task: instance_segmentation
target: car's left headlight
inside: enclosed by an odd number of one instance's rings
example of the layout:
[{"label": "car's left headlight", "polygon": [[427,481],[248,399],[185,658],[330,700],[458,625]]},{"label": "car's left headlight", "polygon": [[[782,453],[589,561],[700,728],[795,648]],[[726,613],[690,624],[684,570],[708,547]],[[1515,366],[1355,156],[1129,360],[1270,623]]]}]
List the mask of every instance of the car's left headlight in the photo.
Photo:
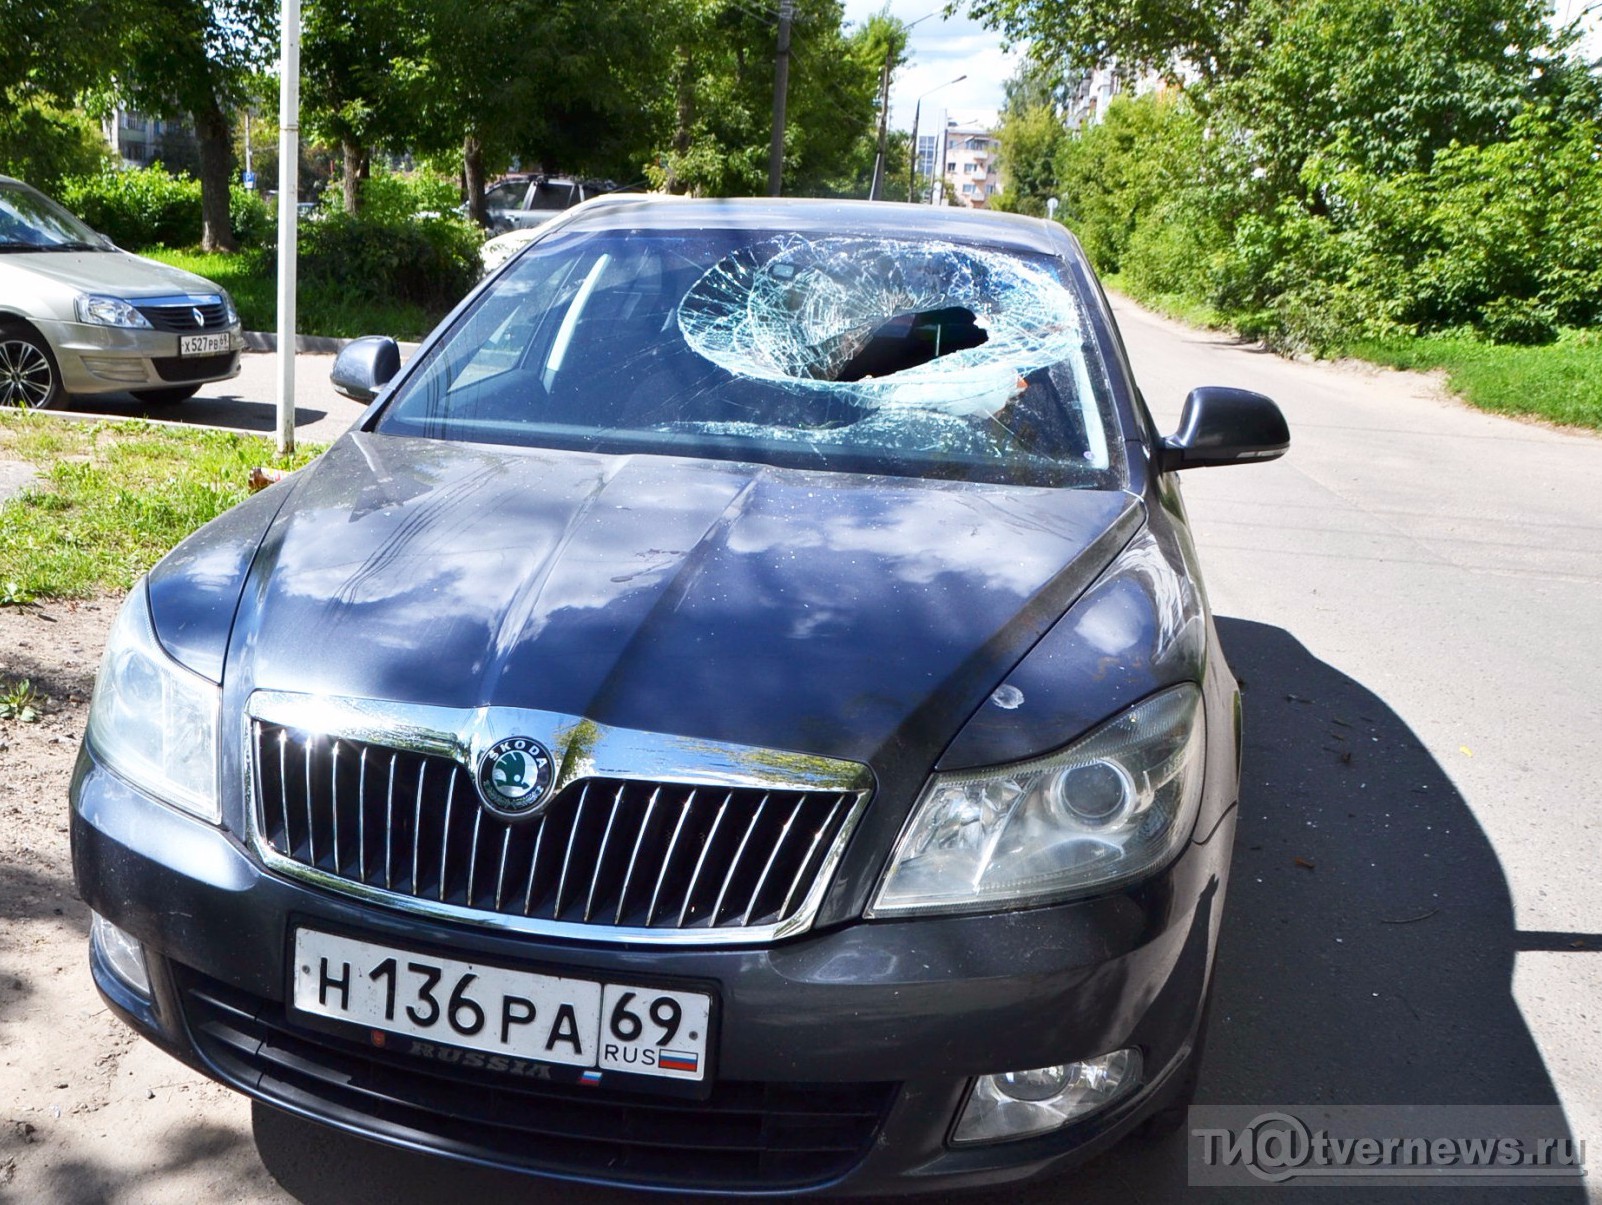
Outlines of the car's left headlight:
[{"label": "car's left headlight", "polygon": [[152,324],[133,304],[122,298],[98,295],[82,295],[77,297],[75,303],[77,316],[80,322],[121,328],[152,329]]},{"label": "car's left headlight", "polygon": [[1140,877],[1160,867],[1190,834],[1202,788],[1204,723],[1200,689],[1185,683],[1155,695],[1110,720],[1058,753],[1009,766],[935,775],[926,786],[904,831],[867,915],[882,917],[986,911],[1056,902]]},{"label": "car's left headlight", "polygon": [[226,290],[221,290],[220,294],[225,310],[226,323],[231,326],[239,324],[240,320],[238,312],[234,302]]},{"label": "car's left headlight", "polygon": [[112,771],[161,801],[215,824],[220,818],[217,763],[220,689],[212,682],[180,666],[160,647],[149,614],[145,582],[141,579],[131,591],[111,631],[97,678],[86,734],[96,754]]}]

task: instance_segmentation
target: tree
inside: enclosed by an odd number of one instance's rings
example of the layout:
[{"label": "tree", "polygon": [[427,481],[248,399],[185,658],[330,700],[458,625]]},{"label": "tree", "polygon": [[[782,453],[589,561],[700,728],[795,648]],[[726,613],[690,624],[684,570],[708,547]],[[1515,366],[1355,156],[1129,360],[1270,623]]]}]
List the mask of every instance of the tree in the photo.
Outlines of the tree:
[{"label": "tree", "polygon": [[[670,123],[659,146],[652,178],[671,191],[713,195],[758,195],[766,191],[777,8],[763,0],[681,0],[674,34]],[[874,154],[880,74],[887,52],[899,60],[896,38],[905,46],[904,26],[880,14],[849,34],[843,27],[843,9],[838,0],[795,0],[784,150],[784,192],[794,195],[832,194],[849,187],[866,146]]]},{"label": "tree", "polygon": [[998,161],[1004,188],[991,207],[1036,216],[1045,216],[1048,200],[1057,193],[1057,160],[1068,136],[1057,109],[1060,76],[1051,68],[1035,58],[1027,56],[1005,86],[1005,102],[998,136],[999,146]]},{"label": "tree", "polygon": [[302,71],[302,113],[306,129],[313,140],[338,149],[342,162],[343,205],[347,213],[356,213],[361,204],[360,179],[367,173],[370,152],[377,146],[406,141],[411,114],[404,88],[396,79],[391,65],[417,53],[413,24],[395,19],[394,5],[373,0],[309,0],[304,9]]},{"label": "tree", "polygon": [[236,249],[229,216],[229,189],[233,175],[231,111],[245,100],[253,74],[270,61],[276,46],[276,0],[139,0],[127,25],[116,78],[119,91],[134,106],[149,113],[187,115],[193,124],[199,147],[202,196],[202,247],[209,251]]},{"label": "tree", "polygon": [[1242,69],[1263,34],[1265,5],[1259,0],[962,0],[961,6],[986,25],[1002,30],[1009,40],[1030,43],[1033,56],[1056,71],[1091,70],[1117,62],[1124,67],[1174,73],[1184,63],[1207,80],[1233,77]]},{"label": "tree", "polygon": [[608,174],[637,160],[652,135],[653,125],[640,119],[644,96],[667,75],[665,53],[672,43],[661,36],[662,26],[673,24],[673,5],[663,14],[652,0],[499,0],[491,4],[463,4],[456,0],[402,0],[392,20],[411,24],[414,49],[391,64],[404,101],[415,115],[414,138],[418,149],[431,153],[460,152],[470,214],[484,222],[483,192],[487,174],[516,158],[548,168]]}]

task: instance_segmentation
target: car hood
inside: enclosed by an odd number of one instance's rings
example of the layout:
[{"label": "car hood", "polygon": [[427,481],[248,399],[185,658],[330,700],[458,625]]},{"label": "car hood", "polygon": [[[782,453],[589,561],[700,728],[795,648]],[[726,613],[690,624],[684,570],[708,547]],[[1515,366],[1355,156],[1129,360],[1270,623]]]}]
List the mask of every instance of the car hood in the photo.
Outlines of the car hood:
[{"label": "car hood", "polygon": [[257,553],[230,643],[228,674],[251,688],[462,707],[504,706],[573,715],[616,726],[876,762],[885,757],[930,760],[1139,526],[1140,503],[1128,493],[1024,488],[807,472],[738,463],[505,448],[357,433],[347,436],[300,476]]},{"label": "car hood", "polygon": [[26,252],[0,257],[0,270],[10,268],[51,282],[74,292],[100,293],[132,298],[161,296],[179,293],[219,293],[219,286],[197,275],[174,267],[118,250],[93,252]]}]

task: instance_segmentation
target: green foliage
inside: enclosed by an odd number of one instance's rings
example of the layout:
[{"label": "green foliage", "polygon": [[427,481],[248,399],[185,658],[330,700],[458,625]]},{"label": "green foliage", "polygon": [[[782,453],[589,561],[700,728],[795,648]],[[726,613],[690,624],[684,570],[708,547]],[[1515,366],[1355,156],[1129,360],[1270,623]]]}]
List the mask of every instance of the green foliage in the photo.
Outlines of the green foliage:
[{"label": "green foliage", "polygon": [[123,170],[109,166],[96,174],[64,180],[58,199],[92,227],[126,249],[137,250],[158,245],[193,246],[201,240],[200,184],[186,175],[173,176],[158,164],[147,168]]},{"label": "green foliage", "polygon": [[1135,100],[1119,97],[1107,108],[1104,120],[1063,141],[1055,166],[1063,204],[1058,216],[1074,229],[1097,268],[1108,273],[1120,272],[1133,234],[1182,191],[1193,187],[1206,170],[1203,158],[1203,121],[1185,99],[1153,94]]},{"label": "green foliage", "polygon": [[230,188],[230,220],[236,238],[242,247],[261,247],[272,241],[276,235],[276,214],[274,210],[258,191],[245,189],[241,184],[232,184]]},{"label": "green foliage", "polygon": [[1353,342],[1342,350],[1348,354],[1402,369],[1446,371],[1448,386],[1475,405],[1491,411],[1536,417],[1547,421],[1602,430],[1602,340],[1593,332],[1564,332],[1554,344],[1536,347],[1496,345],[1469,336],[1403,337]]},{"label": "green foliage", "polygon": [[439,316],[455,305],[477,281],[480,269],[479,250],[483,238],[477,227],[454,215],[423,218],[362,213],[357,215],[324,212],[316,221],[303,222],[299,228],[299,274],[308,287],[336,289],[352,299],[416,305]]},{"label": "green foliage", "polygon": [[96,125],[82,114],[35,102],[13,109],[6,106],[0,96],[0,173],[21,179],[47,193],[54,194],[65,177],[95,173],[109,160],[109,152]]},{"label": "green foliage", "polygon": [[[370,220],[382,223],[400,222],[420,214],[442,215],[455,211],[460,202],[459,187],[454,179],[438,173],[425,171],[409,173],[376,172],[369,178],[361,181],[362,214]],[[337,199],[325,193],[324,208],[333,206]]]},{"label": "green foliage", "polygon": [[[646,172],[654,184],[672,191],[714,196],[763,195],[767,192],[775,38],[773,16],[765,7],[738,0],[681,0],[661,12],[664,23],[676,12],[678,24],[666,26],[674,46],[664,105],[659,105],[658,150]],[[840,0],[796,0],[784,141],[784,194],[789,195],[833,195],[855,191],[875,152],[880,73],[887,50],[898,63],[905,47],[905,28],[882,14],[848,35],[843,29]]]},{"label": "green foliage", "polygon": [[0,678],[0,719],[14,719],[24,723],[34,722],[39,718],[41,699],[30,680],[22,679],[9,682]]},{"label": "green foliage", "polygon": [[1468,330],[1496,344],[1535,345],[1553,342],[1564,329],[1602,324],[1602,113],[1596,81],[1541,43],[1539,11],[1522,0],[1478,0],[1466,8],[1436,0],[1411,0],[1401,8],[1374,0],[1279,0],[1283,19],[1247,72],[1183,94],[1115,98],[1101,121],[1069,137],[1056,162],[1063,212],[1097,264],[1142,298],[1209,311],[1245,334],[1282,348],[1334,353],[1353,343]]},{"label": "green foliage", "polygon": [[1037,216],[1045,216],[1047,200],[1057,194],[1057,161],[1067,140],[1067,134],[1052,108],[1045,103],[1017,111],[1009,110],[1004,116],[998,135],[1000,145],[999,164],[1004,190],[995,201],[1004,201],[1005,210]]},{"label": "green foliage", "polygon": [[271,442],[260,437],[197,429],[175,429],[136,423],[66,424],[42,415],[0,414],[0,455],[34,464],[41,482],[0,505],[0,588],[13,603],[56,597],[86,597],[102,591],[123,590],[188,533],[246,497],[248,473],[253,466],[299,467],[321,449],[302,449],[289,459],[275,458]]}]

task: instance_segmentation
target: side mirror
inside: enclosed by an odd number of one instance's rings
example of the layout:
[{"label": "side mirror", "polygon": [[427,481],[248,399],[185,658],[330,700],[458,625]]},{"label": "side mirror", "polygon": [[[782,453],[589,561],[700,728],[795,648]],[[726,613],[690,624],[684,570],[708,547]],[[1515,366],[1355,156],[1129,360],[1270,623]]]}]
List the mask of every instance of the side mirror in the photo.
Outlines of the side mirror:
[{"label": "side mirror", "polygon": [[338,393],[362,403],[371,402],[378,393],[401,369],[401,357],[397,343],[390,337],[370,336],[353,340],[338,353],[330,374],[331,383]]},{"label": "side mirror", "polygon": [[1245,389],[1211,386],[1192,389],[1185,402],[1178,431],[1164,440],[1158,454],[1158,468],[1163,471],[1264,461],[1278,458],[1290,447],[1289,429],[1278,406],[1268,397]]}]

